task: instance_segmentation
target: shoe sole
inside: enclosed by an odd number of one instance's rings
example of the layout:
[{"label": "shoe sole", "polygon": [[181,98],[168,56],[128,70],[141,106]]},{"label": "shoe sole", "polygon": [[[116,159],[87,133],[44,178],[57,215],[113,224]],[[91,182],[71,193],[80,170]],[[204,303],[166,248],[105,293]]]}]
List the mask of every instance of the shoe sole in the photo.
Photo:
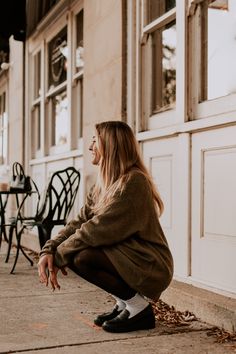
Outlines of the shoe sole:
[{"label": "shoe sole", "polygon": [[134,324],[127,325],[124,327],[121,326],[123,325],[117,326],[119,325],[112,327],[114,326],[108,325],[106,327],[106,324],[102,325],[103,330],[104,330],[111,333],[123,333],[128,332],[141,330],[145,330],[154,329],[155,327],[155,322],[151,324],[150,323],[145,325],[144,323],[143,325],[143,320],[141,323],[141,320],[139,324],[138,322],[135,326]]}]

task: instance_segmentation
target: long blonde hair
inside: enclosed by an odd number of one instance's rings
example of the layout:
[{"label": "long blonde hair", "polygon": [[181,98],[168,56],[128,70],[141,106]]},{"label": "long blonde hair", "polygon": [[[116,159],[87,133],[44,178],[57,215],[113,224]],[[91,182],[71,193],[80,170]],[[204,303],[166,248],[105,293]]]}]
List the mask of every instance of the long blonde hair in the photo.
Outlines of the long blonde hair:
[{"label": "long blonde hair", "polygon": [[154,203],[157,206],[158,214],[161,215],[164,208],[163,202],[154,184],[152,179],[143,162],[139,150],[139,146],[131,128],[125,123],[121,121],[107,121],[95,125],[98,144],[98,149],[101,156],[99,163],[99,172],[97,182],[94,189],[95,204],[94,211],[101,211],[109,205],[113,199],[116,193],[121,193],[130,176],[130,172],[134,170],[139,171],[145,176],[150,186],[152,192]]}]

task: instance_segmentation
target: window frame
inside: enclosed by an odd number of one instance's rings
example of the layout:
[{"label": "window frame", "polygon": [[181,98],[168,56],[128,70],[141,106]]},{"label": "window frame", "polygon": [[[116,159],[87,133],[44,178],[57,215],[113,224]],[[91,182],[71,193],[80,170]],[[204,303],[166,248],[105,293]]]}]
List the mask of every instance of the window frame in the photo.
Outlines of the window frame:
[{"label": "window frame", "polygon": [[191,64],[189,70],[189,82],[191,89],[189,92],[188,103],[188,114],[190,120],[196,120],[218,116],[222,116],[231,115],[231,112],[236,110],[236,93],[234,93],[224,96],[217,97],[213,99],[201,101],[201,97],[203,97],[207,78],[207,70],[202,70],[202,66],[207,67],[207,57],[206,53],[207,49],[202,43],[205,34],[200,32],[205,29],[198,25],[204,21],[203,14],[201,10],[201,6],[209,6],[204,0],[200,0],[202,1],[197,5],[191,2],[188,10],[189,16],[189,34],[190,38],[189,43],[189,61]]},{"label": "window frame", "polygon": [[[71,84],[72,88],[71,91],[72,105],[71,109],[72,111],[71,115],[72,121],[72,130],[71,134],[72,138],[72,146],[81,150],[83,147],[83,138],[82,134],[83,126],[83,105],[84,71],[84,67],[76,73],[76,64],[77,30],[77,17],[80,12],[83,11],[83,27],[84,25],[84,6],[83,2],[79,2],[81,3],[76,4],[72,10],[71,17],[72,15],[72,34],[73,38],[72,43],[72,80]],[[75,119],[75,117],[77,114],[77,108],[80,112],[79,120]],[[80,96],[80,106],[75,106],[79,103],[74,98]],[[84,38],[84,30],[83,32],[83,40]]]},{"label": "window frame", "polygon": [[[136,78],[137,86],[136,95],[138,98],[136,101],[136,110],[137,132],[148,130],[153,130],[173,125],[182,122],[186,121],[186,105],[184,92],[186,91],[186,70],[185,66],[186,58],[185,41],[183,44],[183,37],[185,40],[186,34],[186,2],[177,2],[175,7],[150,23],[144,26],[145,11],[144,0],[136,0],[137,15],[136,20],[137,25],[136,29],[137,35],[136,39],[137,43],[137,59],[136,64],[138,68]],[[151,70],[146,74],[147,78],[144,74],[143,66],[150,61],[150,47],[146,52],[143,48],[147,40],[148,35],[158,29],[162,28],[166,24],[174,20],[176,20],[178,49],[176,47],[176,101],[175,108],[166,110],[155,114],[151,114],[151,105],[150,101],[152,93],[151,90]],[[179,78],[183,77],[182,83]]]},{"label": "window frame", "polygon": [[[68,103],[70,100],[68,94],[70,90],[69,84],[70,84],[71,67],[70,42],[70,28],[68,14],[63,14],[60,18],[47,32],[45,36],[45,56],[44,58],[45,68],[44,72],[45,76],[44,84],[45,92],[44,107],[45,105],[45,134],[46,144],[47,150],[45,151],[46,155],[52,156],[69,151],[70,151],[70,139],[71,141],[70,133],[71,119],[70,104],[68,104],[68,142],[62,145],[57,145],[53,144],[52,140],[52,136],[53,124],[54,119],[52,115],[53,111],[51,102],[55,96],[65,90],[68,98]],[[67,35],[68,56],[67,61],[67,74],[66,78],[63,82],[52,88],[49,87],[49,44],[52,39],[59,33],[64,29],[66,27]]]},{"label": "window frame", "polygon": [[[40,73],[40,84],[39,88],[40,92],[37,98],[34,97],[35,89],[35,81],[30,82],[30,106],[29,121],[30,119],[29,128],[30,133],[31,131],[30,137],[31,135],[31,140],[30,144],[31,148],[30,154],[31,158],[38,158],[42,156],[42,148],[43,144],[42,137],[43,130],[42,129],[42,121],[43,99],[43,84],[42,67],[43,53],[42,46],[38,46],[31,54],[30,57],[30,71],[31,77],[35,78],[35,63],[34,59],[39,53],[40,57],[40,65],[39,69]],[[35,122],[34,114],[33,112],[38,109],[36,108],[39,107],[39,122]],[[38,128],[40,130],[38,139],[36,139],[37,133],[34,131]],[[39,148],[36,146],[39,145]]]},{"label": "window frame", "polygon": [[[33,152],[33,146],[29,146],[28,155],[31,160],[38,160],[44,158],[52,158],[59,154],[70,154],[74,149],[79,155],[83,155],[83,138],[76,136],[83,133],[75,129],[75,124],[73,120],[73,108],[76,104],[73,94],[76,86],[76,82],[83,79],[83,72],[80,71],[74,75],[73,60],[75,60],[73,53],[76,37],[75,19],[77,14],[84,9],[83,0],[64,7],[53,17],[53,11],[38,25],[38,31],[33,34],[26,43],[26,53],[27,51],[26,61],[29,65],[31,75],[34,75],[33,69],[32,56],[41,48],[41,82],[40,121],[41,128],[40,141],[41,147],[40,151]],[[54,87],[49,88],[49,67],[48,61],[49,51],[48,44],[65,26],[67,30],[68,57],[67,59],[67,76],[64,82]],[[67,112],[68,116],[68,126],[67,143],[60,145],[52,145],[52,130],[53,118],[50,114],[50,101],[56,94],[60,92],[65,89],[68,100]],[[28,123],[25,131],[32,135],[32,102],[39,103],[33,99],[32,89],[32,80],[30,80],[30,75],[26,74],[26,79],[28,88],[27,93],[27,103],[28,107],[26,115]]]}]

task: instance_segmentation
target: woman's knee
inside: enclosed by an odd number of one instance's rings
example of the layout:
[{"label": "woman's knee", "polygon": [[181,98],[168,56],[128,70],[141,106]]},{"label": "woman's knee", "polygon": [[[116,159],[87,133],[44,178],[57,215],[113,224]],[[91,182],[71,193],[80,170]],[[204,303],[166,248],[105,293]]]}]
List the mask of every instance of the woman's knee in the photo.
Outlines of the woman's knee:
[{"label": "woman's knee", "polygon": [[86,249],[82,251],[75,255],[73,261],[73,265],[77,268],[81,268],[88,267],[90,265],[91,267],[91,257],[90,253],[88,249]]}]

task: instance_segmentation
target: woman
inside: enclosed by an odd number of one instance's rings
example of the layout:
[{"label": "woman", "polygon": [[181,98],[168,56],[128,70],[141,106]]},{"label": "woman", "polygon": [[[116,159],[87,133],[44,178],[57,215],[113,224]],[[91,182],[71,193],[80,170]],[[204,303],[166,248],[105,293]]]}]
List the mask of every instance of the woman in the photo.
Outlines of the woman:
[{"label": "woman", "polygon": [[[159,217],[163,210],[163,203],[139,154],[138,144],[130,127],[125,123],[118,121],[112,121],[96,124],[96,130],[90,149],[92,153],[92,163],[98,166],[99,171],[97,180],[77,218],[66,225],[54,239],[47,241],[41,252],[38,266],[40,281],[48,285],[49,280],[53,289],[60,288],[57,279],[57,274],[60,269],[66,275],[64,267],[68,267],[81,277],[111,294],[117,302],[111,312],[100,315],[94,320],[95,324],[110,332],[126,332],[142,329],[155,328],[155,318],[151,306],[146,298],[157,300],[170,283],[173,272],[173,260],[165,237],[159,222]],[[49,269],[49,279],[46,273]]]}]

